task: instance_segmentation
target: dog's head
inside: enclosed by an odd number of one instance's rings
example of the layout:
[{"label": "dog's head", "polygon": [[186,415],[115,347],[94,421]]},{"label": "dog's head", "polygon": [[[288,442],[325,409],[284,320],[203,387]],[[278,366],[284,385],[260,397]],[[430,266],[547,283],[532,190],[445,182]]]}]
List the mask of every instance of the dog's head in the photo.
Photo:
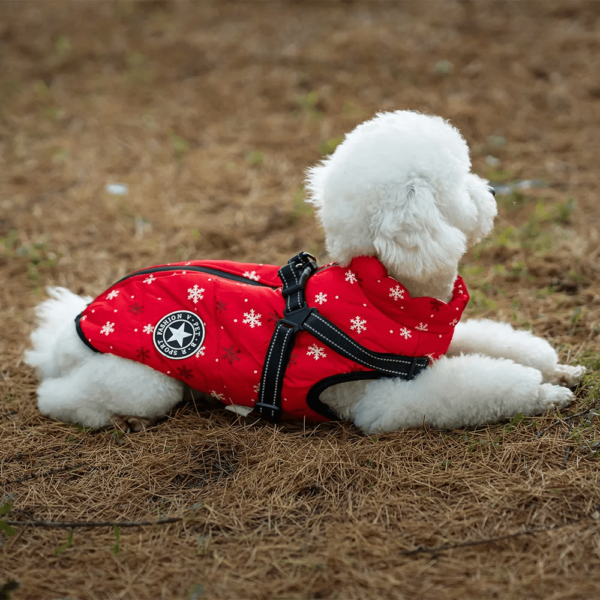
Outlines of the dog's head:
[{"label": "dog's head", "polygon": [[459,260],[469,246],[483,238],[491,231],[497,211],[495,200],[486,182],[472,173],[468,147],[460,133],[444,119],[408,111],[380,113],[373,119],[361,124],[348,134],[332,155],[308,171],[307,184],[310,202],[318,208],[318,215],[325,229],[327,248],[332,259],[346,266],[355,255],[376,255],[389,269],[412,278],[424,278],[456,269]]}]

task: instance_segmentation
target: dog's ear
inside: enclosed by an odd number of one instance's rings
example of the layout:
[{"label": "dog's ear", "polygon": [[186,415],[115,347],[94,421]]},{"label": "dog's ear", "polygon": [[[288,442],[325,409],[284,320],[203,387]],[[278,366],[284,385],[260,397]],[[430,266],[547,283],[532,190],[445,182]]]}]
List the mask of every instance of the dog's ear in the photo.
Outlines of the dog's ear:
[{"label": "dog's ear", "polygon": [[401,188],[389,189],[387,198],[380,205],[373,216],[372,225],[374,237],[373,244],[380,259],[388,266],[399,272],[415,278],[426,278],[442,271],[448,271],[456,268],[461,257],[466,252],[467,242],[465,234],[445,220],[437,205],[433,188],[426,182],[420,179],[414,179]]}]

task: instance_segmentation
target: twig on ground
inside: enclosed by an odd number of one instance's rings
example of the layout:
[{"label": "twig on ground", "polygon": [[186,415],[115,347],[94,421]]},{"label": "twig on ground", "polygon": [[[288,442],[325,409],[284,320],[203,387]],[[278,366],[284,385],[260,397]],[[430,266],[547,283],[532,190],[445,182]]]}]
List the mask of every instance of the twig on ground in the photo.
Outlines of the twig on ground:
[{"label": "twig on ground", "polygon": [[7,520],[6,523],[11,526],[41,527],[52,528],[64,528],[68,529],[73,528],[113,527],[132,527],[160,525],[178,522],[183,520],[181,516],[170,518],[160,519],[156,521],[107,521],[103,522],[83,521],[64,522],[56,521],[15,521]]},{"label": "twig on ground", "polygon": [[[589,515],[566,523],[535,529],[528,529],[511,534],[456,544],[444,544],[435,548],[421,547],[411,550],[400,551],[400,554],[408,556],[423,553],[436,555],[442,552],[457,549],[488,544],[527,535],[534,535],[560,529],[586,521],[588,519],[594,519]],[[592,520],[589,525],[597,524],[596,520]]]},{"label": "twig on ground", "polygon": [[33,479],[40,477],[54,474],[82,467],[85,464],[81,463],[83,464],[70,465],[56,469],[51,470],[43,472],[35,473],[30,474],[18,479],[2,483],[1,486],[6,486],[17,483]]},{"label": "twig on ground", "polygon": [[543,435],[548,431],[558,425],[563,424],[571,420],[582,416],[588,413],[592,410],[596,408],[600,400],[596,400],[594,403],[585,410],[580,412],[573,415],[568,416],[563,419],[559,419],[541,431],[537,432],[536,437],[539,438]]}]

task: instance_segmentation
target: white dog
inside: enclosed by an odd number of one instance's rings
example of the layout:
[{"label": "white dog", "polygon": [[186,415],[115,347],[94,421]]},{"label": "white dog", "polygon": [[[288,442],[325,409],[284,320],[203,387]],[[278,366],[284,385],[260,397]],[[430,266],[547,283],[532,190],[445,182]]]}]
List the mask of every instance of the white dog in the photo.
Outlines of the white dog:
[{"label": "white dog", "polygon": [[[383,113],[357,127],[326,161],[308,171],[309,201],[316,206],[326,234],[327,249],[333,261],[346,268],[354,257],[375,256],[412,298],[428,297],[446,304],[452,299],[459,260],[469,247],[490,233],[498,209],[487,182],[470,172],[469,149],[459,132],[443,119],[406,111]],[[561,365],[550,344],[526,331],[515,331],[509,324],[480,319],[457,324],[447,356],[441,356],[413,379],[391,378],[340,383],[324,390],[319,399],[344,419],[350,419],[365,432],[385,432],[427,424],[434,427],[475,426],[508,418],[520,412],[532,416],[552,407],[565,407],[574,397],[569,389],[581,379],[586,368]],[[98,355],[80,341],[73,321],[92,299],[82,298],[62,288],[50,288],[51,298],[36,308],[40,324],[32,335],[33,349],[26,353],[26,363],[38,369],[42,381],[38,391],[40,411],[46,416],[94,427],[107,426],[112,420],[122,428],[138,430],[166,414],[182,397],[185,384],[145,365],[107,353]]]}]

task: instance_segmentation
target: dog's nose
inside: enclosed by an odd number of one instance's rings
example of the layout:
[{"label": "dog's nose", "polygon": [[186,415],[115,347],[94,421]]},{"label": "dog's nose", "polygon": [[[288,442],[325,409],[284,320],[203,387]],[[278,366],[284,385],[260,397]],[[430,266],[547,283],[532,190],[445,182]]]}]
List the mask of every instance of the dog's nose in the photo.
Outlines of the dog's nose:
[{"label": "dog's nose", "polygon": [[494,188],[490,186],[488,186],[488,189],[491,194],[495,197],[496,196],[496,192]]}]

